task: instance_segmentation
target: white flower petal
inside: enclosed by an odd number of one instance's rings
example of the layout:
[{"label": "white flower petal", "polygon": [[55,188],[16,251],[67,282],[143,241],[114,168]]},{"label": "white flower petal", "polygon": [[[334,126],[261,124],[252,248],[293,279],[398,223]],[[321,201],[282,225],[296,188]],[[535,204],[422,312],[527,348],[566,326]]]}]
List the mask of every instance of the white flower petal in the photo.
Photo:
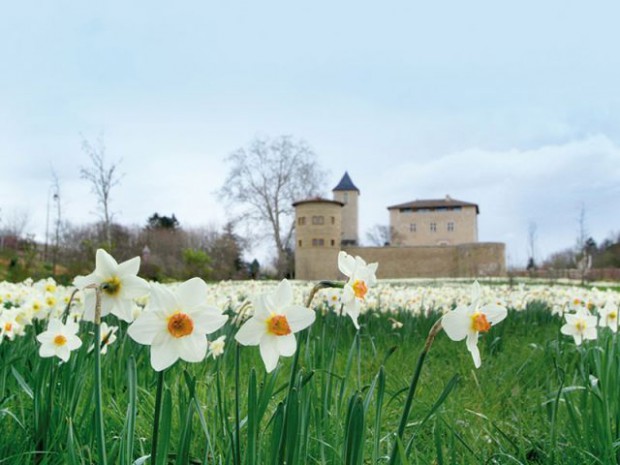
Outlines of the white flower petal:
[{"label": "white flower petal", "polygon": [[199,334],[210,334],[218,330],[225,324],[228,319],[226,315],[221,314],[219,310],[213,307],[208,307],[199,312],[187,313],[194,322],[194,331]]},{"label": "white flower petal", "polygon": [[249,345],[258,345],[266,332],[266,325],[264,321],[259,321],[254,316],[244,323],[234,337],[240,344],[248,346]]},{"label": "white flower petal", "polygon": [[442,327],[450,339],[454,341],[459,341],[465,339],[470,332],[471,322],[471,318],[468,314],[469,308],[461,306],[445,314],[442,318]]},{"label": "white flower petal", "polygon": [[73,286],[78,289],[82,290],[86,287],[92,284],[97,284],[99,283],[97,275],[94,272],[86,276],[76,276],[73,281]]},{"label": "white flower petal", "polygon": [[295,333],[300,331],[308,327],[315,321],[316,317],[315,312],[305,307],[299,306],[291,306],[284,309],[288,324],[292,332]]},{"label": "white flower petal", "polygon": [[272,371],[276,368],[278,362],[279,356],[279,352],[277,346],[276,336],[266,334],[262,339],[260,343],[260,353],[268,373]]},{"label": "white flower petal", "polygon": [[118,265],[115,259],[103,249],[98,249],[96,253],[96,273],[101,276],[108,277],[117,274]]},{"label": "white flower petal", "polygon": [[491,325],[495,325],[505,319],[507,315],[507,309],[501,306],[492,304],[486,306],[480,311],[486,315],[487,320]]},{"label": "white flower petal", "polygon": [[205,305],[207,301],[208,289],[207,284],[200,278],[195,277],[188,280],[179,285],[175,291],[177,299],[183,310],[191,309],[200,306]]},{"label": "white flower petal", "polygon": [[153,311],[144,311],[129,327],[127,333],[132,339],[141,344],[147,345],[151,345],[158,334],[167,331],[167,324],[165,320],[161,318],[161,315]]},{"label": "white flower petal", "polygon": [[123,277],[121,282],[120,297],[123,299],[133,299],[141,297],[147,295],[150,291],[150,287],[147,281],[137,276],[133,275],[128,275]]},{"label": "white flower petal", "polygon": [[141,262],[139,255],[118,265],[117,268],[117,272],[119,276],[124,277],[128,275],[137,275],[139,271],[140,265],[140,260]]},{"label": "white flower petal", "polygon": [[355,258],[349,255],[345,251],[340,251],[338,255],[338,268],[345,276],[350,277],[353,275],[355,268],[356,263]]},{"label": "white flower petal", "polygon": [[478,335],[477,333],[470,333],[466,339],[466,343],[467,347],[471,354],[474,362],[475,367],[478,368],[481,366],[481,359],[479,350],[477,345]]},{"label": "white flower petal", "polygon": [[180,338],[175,341],[177,350],[181,359],[186,360],[184,361],[195,363],[203,361],[206,355],[208,345],[206,336],[202,336],[197,334],[192,335]]},{"label": "white flower petal", "polygon": [[160,344],[153,344],[151,347],[151,366],[157,371],[161,371],[169,367],[177,361],[179,357],[179,355],[175,349],[173,341],[169,338],[165,338]]},{"label": "white flower petal", "polygon": [[295,353],[297,346],[296,340],[294,334],[290,333],[291,334],[276,337],[277,349],[280,355],[285,356],[291,356]]},{"label": "white flower petal", "polygon": [[293,300],[293,293],[291,285],[289,281],[284,278],[279,284],[276,289],[273,295],[273,302],[276,309],[280,309],[289,305]]}]

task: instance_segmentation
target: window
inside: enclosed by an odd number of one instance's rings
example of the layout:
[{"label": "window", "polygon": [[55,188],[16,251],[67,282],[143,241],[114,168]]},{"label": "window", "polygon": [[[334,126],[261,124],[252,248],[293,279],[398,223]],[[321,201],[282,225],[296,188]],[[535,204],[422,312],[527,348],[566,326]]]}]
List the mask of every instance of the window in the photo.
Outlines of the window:
[{"label": "window", "polygon": [[419,213],[427,213],[431,212],[431,209],[429,208],[421,208],[416,211]]},{"label": "window", "polygon": [[410,230],[410,232],[416,232],[416,223],[411,223],[409,228]]},{"label": "window", "polygon": [[298,246],[301,247],[302,245],[302,240],[298,240]]},{"label": "window", "polygon": [[299,217],[298,220],[298,225],[305,225],[306,219],[305,217]]},{"label": "window", "polygon": [[312,246],[315,247],[320,247],[324,246],[324,239],[320,238],[322,239],[312,239]]},{"label": "window", "polygon": [[343,195],[343,201],[346,205],[348,202],[348,192],[344,192]]},{"label": "window", "polygon": [[406,207],[404,208],[400,208],[399,211],[401,213],[411,213],[413,212],[413,208]]},{"label": "window", "polygon": [[331,245],[332,247],[335,246],[335,240],[333,239],[331,239]]},{"label": "window", "polygon": [[431,232],[435,232],[437,231],[437,227],[436,223],[432,222],[434,223],[430,223],[430,230]]},{"label": "window", "polygon": [[334,225],[335,223],[335,218],[333,215],[331,218],[331,224]]},{"label": "window", "polygon": [[449,232],[453,232],[454,230],[454,223],[452,222],[448,222],[447,225],[447,229]]},{"label": "window", "polygon": [[324,223],[324,217],[322,216],[313,216],[312,219],[312,224],[315,225],[323,225]]}]

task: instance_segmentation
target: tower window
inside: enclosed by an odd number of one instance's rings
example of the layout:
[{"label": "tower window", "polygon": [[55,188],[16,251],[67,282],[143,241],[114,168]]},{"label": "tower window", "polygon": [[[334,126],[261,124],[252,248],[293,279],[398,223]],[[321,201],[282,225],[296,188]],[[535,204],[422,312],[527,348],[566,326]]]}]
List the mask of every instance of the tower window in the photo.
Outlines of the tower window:
[{"label": "tower window", "polygon": [[447,229],[449,232],[453,232],[454,230],[454,223],[452,222],[448,222],[447,225]]},{"label": "tower window", "polygon": [[322,216],[313,216],[312,219],[312,224],[315,225],[323,225],[324,223],[324,217]]},{"label": "tower window", "polygon": [[335,223],[335,218],[333,215],[331,218],[331,224],[334,225]]},{"label": "tower window", "polygon": [[302,239],[298,240],[298,246],[301,247],[302,245],[302,240],[300,240]]},{"label": "tower window", "polygon": [[320,247],[324,246],[324,239],[320,238],[321,239],[315,239],[317,238],[313,239],[312,240],[312,246],[315,247]]},{"label": "tower window", "polygon": [[431,232],[435,232],[437,231],[437,227],[436,223],[432,222],[431,224],[430,222],[430,230]]},{"label": "tower window", "polygon": [[331,245],[332,247],[335,246],[335,240],[333,239],[331,239]]},{"label": "tower window", "polygon": [[344,192],[343,195],[343,201],[346,205],[348,202],[348,192]]},{"label": "tower window", "polygon": [[304,217],[299,217],[298,220],[298,225],[305,225],[306,221],[306,218]]}]

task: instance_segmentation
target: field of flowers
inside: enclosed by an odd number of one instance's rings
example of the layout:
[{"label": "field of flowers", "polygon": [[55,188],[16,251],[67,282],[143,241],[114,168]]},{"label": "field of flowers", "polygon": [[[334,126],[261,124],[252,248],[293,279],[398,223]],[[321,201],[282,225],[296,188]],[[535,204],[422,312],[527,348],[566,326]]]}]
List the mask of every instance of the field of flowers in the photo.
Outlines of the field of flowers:
[{"label": "field of flowers", "polygon": [[569,284],[479,283],[453,280],[376,282],[376,265],[341,253],[339,263],[345,282],[224,282],[208,284],[198,278],[164,286],[138,278],[139,259],[119,264],[104,251],[98,251],[92,274],[76,278],[72,287],[61,287],[52,280],[0,283],[0,464],[331,464],[607,464],[620,463],[620,344],[616,338],[620,293],[615,290]]}]

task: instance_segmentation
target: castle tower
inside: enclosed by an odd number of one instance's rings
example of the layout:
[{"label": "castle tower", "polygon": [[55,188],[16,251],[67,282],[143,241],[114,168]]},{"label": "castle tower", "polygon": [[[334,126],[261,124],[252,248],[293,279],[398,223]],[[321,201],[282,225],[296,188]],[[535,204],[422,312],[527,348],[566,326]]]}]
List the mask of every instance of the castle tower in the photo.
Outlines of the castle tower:
[{"label": "castle tower", "polygon": [[340,250],[340,240],[342,233],[342,217],[343,203],[338,201],[320,198],[315,198],[294,202],[295,214],[295,279],[315,280],[326,279],[338,279],[339,275],[337,266],[338,254]]},{"label": "castle tower", "polygon": [[336,187],[332,190],[334,200],[344,203],[342,210],[342,229],[341,246],[347,246],[358,245],[358,198],[361,192],[353,183],[347,172],[344,175]]}]

